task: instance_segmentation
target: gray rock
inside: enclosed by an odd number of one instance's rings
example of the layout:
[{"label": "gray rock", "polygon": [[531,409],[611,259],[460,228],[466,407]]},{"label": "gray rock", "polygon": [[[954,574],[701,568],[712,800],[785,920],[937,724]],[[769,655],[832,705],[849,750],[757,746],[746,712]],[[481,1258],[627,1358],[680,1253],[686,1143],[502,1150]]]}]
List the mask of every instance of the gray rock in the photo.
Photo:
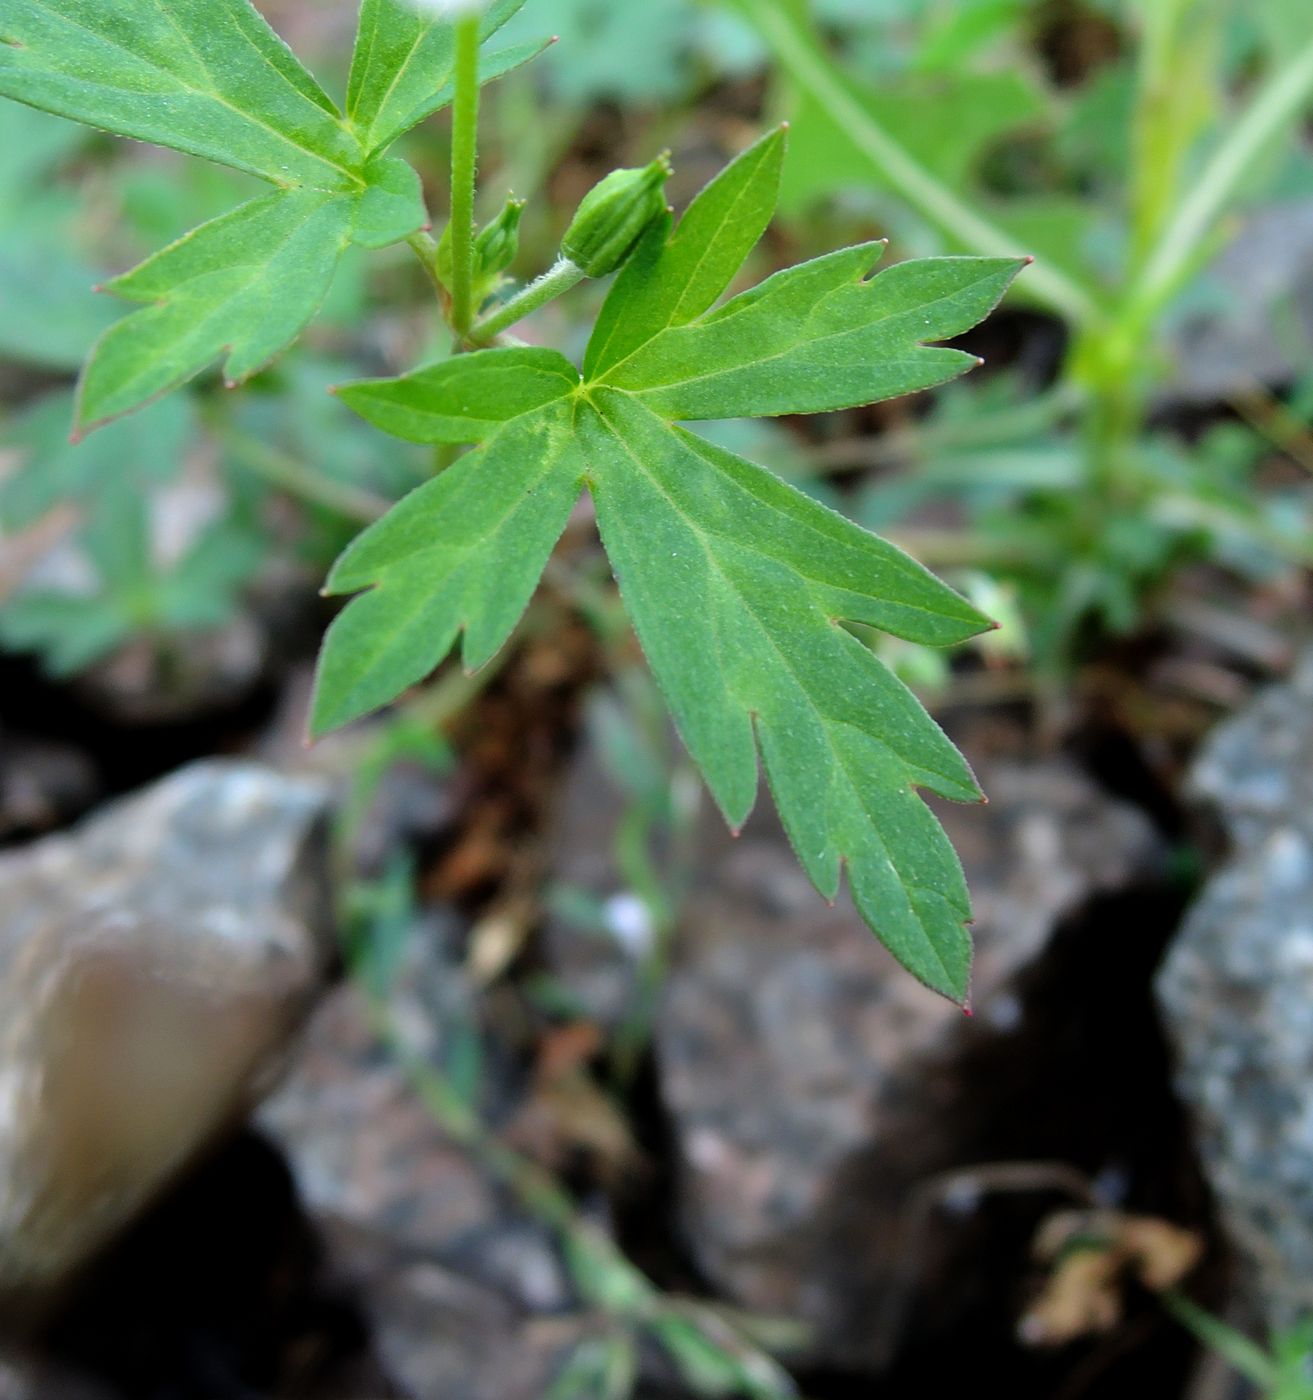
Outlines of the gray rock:
[{"label": "gray rock", "polygon": [[1194,793],[1215,808],[1231,838],[1233,853],[1206,885],[1174,942],[1155,985],[1178,1060],[1178,1088],[1194,1114],[1204,1165],[1244,1268],[1246,1300],[1271,1328],[1284,1326],[1313,1311],[1313,658],[1310,653],[1289,683],[1269,689],[1245,713],[1221,726],[1210,739],[1191,776]]},{"label": "gray rock", "polygon": [[1057,924],[1096,894],[1115,891],[1158,866],[1160,843],[1140,813],[1105,796],[1071,764],[1059,759],[975,759],[989,807],[946,807],[940,812],[964,862],[976,907],[975,1020],[913,981],[877,943],[844,898],[832,911],[821,904],[772,820],[754,818],[740,840],[708,848],[701,886],[684,915],[679,954],[661,1016],[657,1044],[660,1084],[678,1146],[678,1203],[686,1240],[706,1278],[742,1306],[813,1323],[819,1354],[840,1364],[869,1365],[889,1340],[874,1337],[872,1323],[901,1263],[897,1245],[899,1225],[918,1182],[955,1159],[953,1101],[963,1074],[955,1066],[983,1033],[1014,1032],[1023,1014],[1013,983],[1045,953]]},{"label": "gray rock", "polygon": [[193,765],[99,812],[68,835],[51,837],[0,858],[0,1294],[9,1320],[58,1288],[202,1148],[264,1096],[282,1069],[291,1037],[315,999],[331,955],[331,909],[322,789],[247,763],[209,762]]},{"label": "gray rock", "polygon": [[547,1317],[526,1312],[502,1294],[432,1260],[419,1258],[385,1238],[337,1229],[330,1236],[334,1254],[344,1261],[343,1273],[368,1307],[378,1358],[396,1388],[413,1400],[543,1400],[574,1345],[587,1333],[588,1320],[578,1315]]},{"label": "gray rock", "polygon": [[[374,1031],[363,992],[354,985],[338,989],[316,1015],[292,1074],[259,1112],[258,1124],[286,1153],[304,1203],[321,1218],[389,1242],[409,1260],[426,1260],[465,1277],[468,1285],[498,1292],[509,1307],[554,1311],[570,1304],[573,1294],[548,1231],[518,1210],[479,1162],[447,1135],[390,1051],[382,1047]],[[433,1050],[425,1015],[400,992],[389,1004],[414,1051],[423,1055]]]},{"label": "gray rock", "polygon": [[90,806],[98,789],[98,777],[91,759],[77,748],[17,734],[0,727],[0,840],[10,840],[20,835],[37,835],[72,819]]},{"label": "gray rock", "polygon": [[1234,239],[1209,268],[1193,306],[1173,330],[1173,372],[1167,396],[1193,403],[1215,402],[1250,390],[1254,384],[1276,385],[1296,378],[1313,338],[1313,201],[1301,199],[1277,203],[1251,213]]},{"label": "gray rock", "polygon": [[[257,1115],[261,1130],[278,1144],[291,1166],[301,1197],[322,1226],[336,1268],[366,1309],[379,1359],[392,1381],[413,1400],[541,1400],[581,1324],[560,1314],[576,1305],[574,1291],[549,1229],[518,1206],[480,1158],[452,1139],[400,1064],[397,1053],[381,1044],[361,985],[340,986],[318,1011],[290,1076]],[[447,936],[456,932],[440,913],[417,924],[388,991],[387,1007],[393,1030],[417,1059],[441,1065],[453,1026],[472,1026],[470,994]]]}]

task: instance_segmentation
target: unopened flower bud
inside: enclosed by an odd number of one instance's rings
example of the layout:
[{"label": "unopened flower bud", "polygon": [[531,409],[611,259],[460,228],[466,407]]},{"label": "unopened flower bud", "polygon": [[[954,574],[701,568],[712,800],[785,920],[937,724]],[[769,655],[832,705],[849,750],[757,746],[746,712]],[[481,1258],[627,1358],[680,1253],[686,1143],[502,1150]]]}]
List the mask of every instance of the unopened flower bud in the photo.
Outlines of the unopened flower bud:
[{"label": "unopened flower bud", "polygon": [[518,251],[520,222],[526,201],[509,198],[499,214],[480,231],[475,239],[476,281],[494,279],[512,263]]},{"label": "unopened flower bud", "polygon": [[614,271],[628,258],[645,232],[666,210],[664,185],[672,170],[668,153],[664,153],[643,169],[621,169],[607,176],[583,199],[561,243],[561,253],[590,277],[602,277]]}]

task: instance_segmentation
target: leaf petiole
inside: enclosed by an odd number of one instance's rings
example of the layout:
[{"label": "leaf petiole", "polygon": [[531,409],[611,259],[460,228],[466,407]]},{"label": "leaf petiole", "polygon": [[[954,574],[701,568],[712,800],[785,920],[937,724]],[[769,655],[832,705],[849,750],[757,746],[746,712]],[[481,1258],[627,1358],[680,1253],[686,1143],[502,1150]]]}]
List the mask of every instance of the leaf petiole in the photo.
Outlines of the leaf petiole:
[{"label": "leaf petiole", "polygon": [[442,306],[447,306],[449,295],[438,274],[437,267],[438,244],[431,234],[421,231],[410,236],[406,241],[421,264]]},{"label": "leaf petiole", "polygon": [[479,319],[470,329],[467,339],[473,344],[485,345],[501,332],[567,291],[584,278],[584,271],[568,258],[560,258],[551,268],[504,303]]}]

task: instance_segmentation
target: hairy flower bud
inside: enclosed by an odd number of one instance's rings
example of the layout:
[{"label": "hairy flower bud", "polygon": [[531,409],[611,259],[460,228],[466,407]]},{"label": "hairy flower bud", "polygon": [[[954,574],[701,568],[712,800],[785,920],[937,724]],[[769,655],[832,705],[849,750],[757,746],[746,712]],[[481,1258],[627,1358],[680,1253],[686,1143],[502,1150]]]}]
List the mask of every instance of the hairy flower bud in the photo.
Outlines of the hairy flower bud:
[{"label": "hairy flower bud", "polygon": [[526,201],[509,198],[500,213],[479,232],[475,240],[476,280],[494,279],[512,263],[518,251],[520,221]]},{"label": "hairy flower bud", "polygon": [[664,184],[672,171],[668,153],[664,153],[645,168],[617,170],[602,180],[582,201],[561,243],[561,253],[590,277],[602,277],[615,270],[626,260],[649,227],[665,210]]}]

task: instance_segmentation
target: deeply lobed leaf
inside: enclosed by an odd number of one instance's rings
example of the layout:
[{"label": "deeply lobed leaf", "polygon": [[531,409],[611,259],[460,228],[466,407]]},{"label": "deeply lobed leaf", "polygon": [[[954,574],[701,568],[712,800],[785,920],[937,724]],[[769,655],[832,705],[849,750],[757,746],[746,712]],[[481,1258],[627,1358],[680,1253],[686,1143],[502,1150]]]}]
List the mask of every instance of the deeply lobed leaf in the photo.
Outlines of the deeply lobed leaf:
[{"label": "deeply lobed leaf", "polygon": [[470,669],[484,664],[504,643],[526,606],[578,496],[585,467],[573,429],[574,404],[564,400],[516,417],[494,434],[484,445],[411,494],[352,544],[332,571],[325,592],[369,591],[354,600],[331,625],[321,656],[311,730],[319,734],[383,705],[438,666],[463,630],[463,659]]},{"label": "deeply lobed leaf", "polygon": [[988,621],[911,559],[751,464],[674,428],[627,394],[600,389],[579,421],[602,538],[645,652],[690,751],[732,825],[743,823],[756,798],[758,745],[778,808],[800,860],[822,893],[833,898],[846,862],[857,906],[901,962],[929,985],[961,999],[969,966],[969,903],[952,847],[913,789],[918,785],[963,801],[980,796],[965,762],[901,683],[837,619],[860,620],[929,644],[960,640],[988,627]]},{"label": "deeply lobed leaf", "polygon": [[846,865],[857,907],[901,962],[930,986],[963,1000],[970,970],[969,901],[955,854],[917,789],[967,801],[980,796],[966,763],[910,693],[842,623],[861,623],[923,644],[950,645],[990,626],[987,619],[913,560],[755,465],[689,434],[671,420],[814,411],[871,401],[943,381],[975,362],[970,355],[925,343],[955,336],[988,313],[1023,261],[945,258],[901,264],[867,280],[878,244],[849,249],[779,274],[712,311],[765,227],[778,185],[783,135],[774,132],[739,158],[700,195],[673,233],[666,222],[651,233],[610,291],[580,374],[557,352],[526,347],[477,352],[391,380],[348,386],[341,396],[365,417],[399,436],[422,442],[481,442],[481,446],[405,501],[346,552],[329,581],[331,592],[361,591],[331,628],[321,663],[313,723],[316,733],[385,702],[432,670],[464,629],[466,665],[480,665],[509,635],[584,484],[592,494],[603,541],[637,633],[685,740],[730,823],[740,825],[756,800],[759,756],[792,843],[818,889],[833,898]]},{"label": "deeply lobed leaf", "polygon": [[[363,0],[347,93],[346,114],[368,152],[383,150],[413,125],[450,103],[450,82],[455,62],[455,40],[452,24],[406,0]],[[481,77],[487,82],[534,56],[543,45],[521,45],[481,58]],[[525,0],[498,0],[482,15],[481,34],[485,42],[524,6]]]},{"label": "deeply lobed leaf", "polygon": [[0,94],[121,135],[170,147],[251,172],[283,187],[345,190],[360,187],[364,152],[324,91],[247,0],[5,0],[0,7]]},{"label": "deeply lobed leaf", "polygon": [[870,280],[862,280],[884,245],[877,243],[850,248],[783,271],[694,324],[667,328],[603,374],[600,382],[635,393],[655,412],[675,420],[822,412],[861,405],[945,383],[976,362],[962,351],[924,344],[956,336],[980,321],[997,302],[1025,261],[1020,259],[940,258],[900,263]]},{"label": "deeply lobed leaf", "polygon": [[724,291],[766,229],[774,211],[785,147],[785,128],[772,131],[732,162],[693,200],[672,235],[668,223],[658,224],[620,275],[596,323],[583,363],[587,378],[599,378],[662,331],[687,324],[707,311]]},{"label": "deeply lobed leaf", "polygon": [[[77,428],[85,432],[178,386],[223,355],[229,383],[248,378],[297,337],[321,303],[348,242],[377,249],[407,238],[427,223],[418,174],[405,163],[379,154],[407,127],[449,102],[454,26],[399,0],[363,0],[347,118],[247,0],[0,0],[0,94],[129,137],[172,147],[262,176],[280,191],[199,228],[109,286],[124,297],[156,303],[112,326],[99,341],[82,378]],[[484,82],[531,58],[542,46],[522,45],[483,60]],[[501,26],[524,0],[497,0],[484,18],[485,37]]]},{"label": "deeply lobed leaf", "polygon": [[426,217],[415,172],[403,161],[384,160],[367,168],[368,185],[356,195],[311,190],[281,191],[254,200],[188,234],[107,286],[115,294],[150,306],[115,323],[97,343],[80,382],[77,423],[82,431],[110,420],[182,384],[224,355],[226,380],[233,385],[255,374],[300,334],[326,296],[339,260],[352,238],[369,246],[383,246],[418,229]]}]

